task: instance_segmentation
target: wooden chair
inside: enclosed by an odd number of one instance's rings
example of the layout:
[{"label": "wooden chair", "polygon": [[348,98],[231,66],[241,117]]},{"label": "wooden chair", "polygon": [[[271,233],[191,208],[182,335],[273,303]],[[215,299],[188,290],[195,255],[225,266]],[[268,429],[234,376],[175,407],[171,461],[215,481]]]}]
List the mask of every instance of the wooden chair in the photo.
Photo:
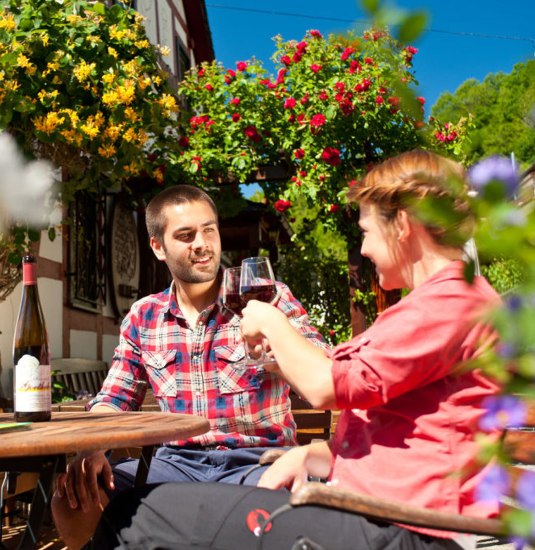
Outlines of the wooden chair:
[{"label": "wooden chair", "polygon": [[297,427],[297,440],[299,445],[307,444],[315,440],[326,440],[330,438],[332,414],[330,410],[321,410],[313,409],[310,403],[292,391],[290,395],[291,401],[291,408]]},{"label": "wooden chair", "polygon": [[[395,502],[316,482],[308,482],[289,496],[289,506],[296,507],[306,505],[320,506],[358,514],[377,520],[392,523],[397,523],[440,530],[502,538],[505,534],[504,525],[500,518],[486,519],[476,518],[417,507],[401,502]],[[507,466],[513,480],[517,479],[525,472],[535,466],[535,405],[530,404],[526,425],[521,428],[509,429],[505,431],[501,444],[502,448],[512,461]],[[286,451],[280,449],[275,449],[265,452],[260,461],[261,465],[271,464]],[[508,502],[503,504],[503,513],[514,507],[514,501],[508,498]]]},{"label": "wooden chair", "polygon": [[51,369],[53,373],[52,381],[61,383],[71,392],[75,395],[79,395],[85,393],[95,396],[102,386],[102,384],[107,375],[108,369],[106,362],[98,360],[92,360],[80,358],[59,358],[51,360]]}]

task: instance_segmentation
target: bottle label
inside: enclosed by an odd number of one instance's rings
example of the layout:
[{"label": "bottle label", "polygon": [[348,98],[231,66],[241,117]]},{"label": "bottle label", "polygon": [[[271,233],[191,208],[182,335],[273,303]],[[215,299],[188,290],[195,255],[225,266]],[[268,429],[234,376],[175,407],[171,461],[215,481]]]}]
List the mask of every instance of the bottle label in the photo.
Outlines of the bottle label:
[{"label": "bottle label", "polygon": [[51,410],[51,370],[50,365],[41,365],[36,357],[29,355],[24,355],[19,360],[16,366],[15,373],[15,410],[21,412],[38,412]]}]

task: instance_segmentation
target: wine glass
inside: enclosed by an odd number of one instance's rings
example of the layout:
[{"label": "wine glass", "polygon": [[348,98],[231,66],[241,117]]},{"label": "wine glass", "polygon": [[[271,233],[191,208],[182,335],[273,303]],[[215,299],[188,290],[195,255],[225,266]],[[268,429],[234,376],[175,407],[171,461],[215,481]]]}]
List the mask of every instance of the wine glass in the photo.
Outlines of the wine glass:
[{"label": "wine glass", "polygon": [[[273,303],[277,297],[277,289],[273,270],[269,258],[265,257],[252,257],[243,260],[241,267],[240,294],[242,307],[245,307],[250,300],[257,300],[268,303]],[[259,359],[249,358],[250,365],[259,366],[277,362],[272,358],[268,357],[263,346],[262,353]]]},{"label": "wine glass", "polygon": [[[225,269],[223,275],[223,303],[226,308],[236,315],[240,316],[243,308],[245,304],[242,301],[240,294],[240,285],[242,269],[241,267],[231,267]],[[244,339],[245,357],[233,364],[233,368],[248,368],[256,366],[253,359],[251,359],[247,343]]]}]

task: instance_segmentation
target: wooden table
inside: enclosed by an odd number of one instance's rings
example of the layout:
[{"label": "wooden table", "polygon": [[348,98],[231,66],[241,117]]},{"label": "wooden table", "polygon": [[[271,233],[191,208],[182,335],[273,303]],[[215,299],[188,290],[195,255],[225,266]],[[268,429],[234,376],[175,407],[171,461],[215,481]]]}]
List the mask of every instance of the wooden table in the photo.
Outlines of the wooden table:
[{"label": "wooden table", "polygon": [[[0,470],[23,472],[31,471],[39,473],[39,480],[34,495],[25,533],[18,548],[33,548],[43,521],[44,514],[52,493],[54,477],[56,473],[66,471],[67,455],[84,451],[107,450],[131,446],[143,446],[142,458],[136,477],[136,484],[145,483],[154,445],[169,441],[185,439],[206,432],[210,426],[206,419],[197,416],[173,413],[151,412],[121,412],[99,413],[77,412],[53,412],[51,421],[47,422],[32,423],[29,429],[0,434]],[[0,414],[0,422],[13,422],[13,414]]]}]

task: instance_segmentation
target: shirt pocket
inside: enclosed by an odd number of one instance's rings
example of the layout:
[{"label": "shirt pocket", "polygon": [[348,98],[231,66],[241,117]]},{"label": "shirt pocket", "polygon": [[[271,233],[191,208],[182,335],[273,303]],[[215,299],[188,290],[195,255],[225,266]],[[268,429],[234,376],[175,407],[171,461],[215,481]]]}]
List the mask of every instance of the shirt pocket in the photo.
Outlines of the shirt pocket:
[{"label": "shirt pocket", "polygon": [[241,367],[234,367],[235,363],[245,357],[245,352],[243,344],[231,347],[227,346],[220,346],[214,349],[216,360],[219,391],[222,394],[232,394],[244,392],[257,391],[263,383],[264,372],[262,368],[257,369]]},{"label": "shirt pocket", "polygon": [[176,354],[176,350],[169,350],[165,351],[155,352],[142,351],[142,358],[149,378],[152,382],[152,386],[156,397],[168,397],[177,395],[176,366],[175,362]]}]

